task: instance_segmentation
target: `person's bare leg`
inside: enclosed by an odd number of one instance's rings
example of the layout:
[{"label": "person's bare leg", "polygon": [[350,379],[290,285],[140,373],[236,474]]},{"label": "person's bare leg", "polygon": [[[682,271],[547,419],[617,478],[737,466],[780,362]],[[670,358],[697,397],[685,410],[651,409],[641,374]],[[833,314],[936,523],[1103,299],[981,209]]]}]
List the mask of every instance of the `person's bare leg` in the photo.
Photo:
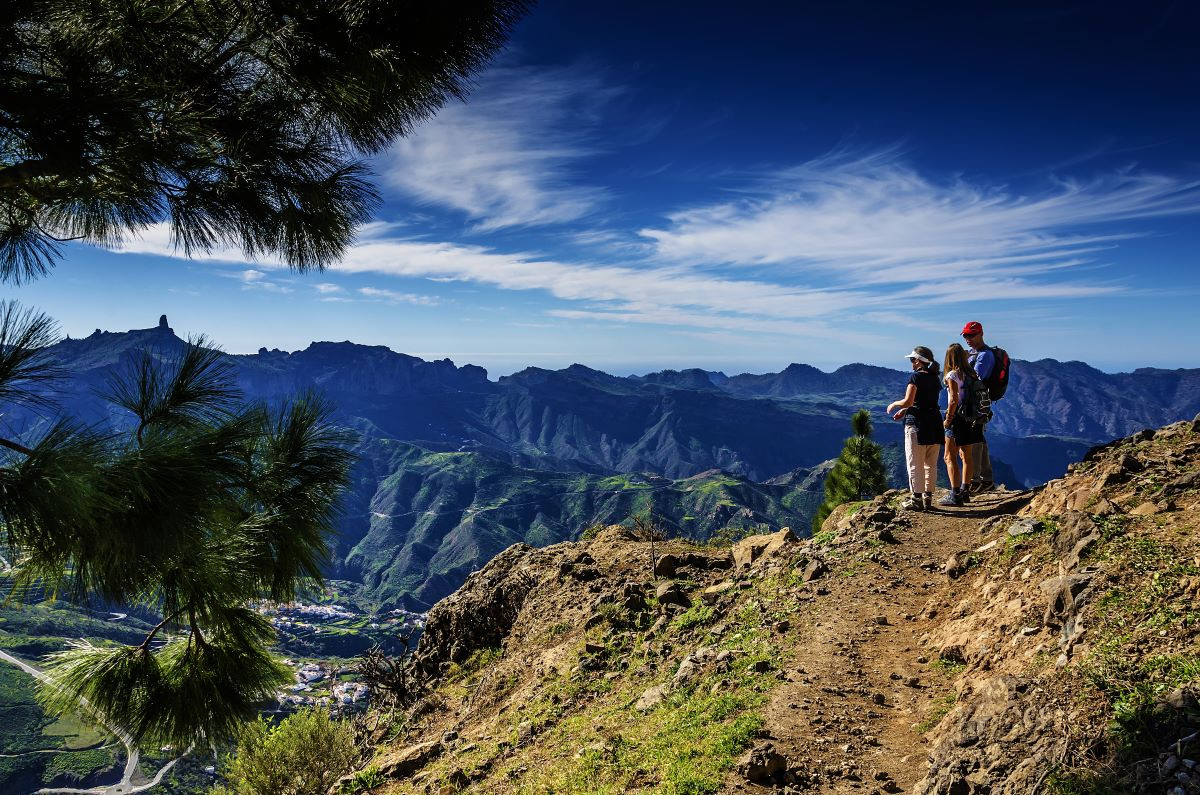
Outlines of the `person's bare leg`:
[{"label": "person's bare leg", "polygon": [[959,454],[962,466],[960,497],[962,502],[969,502],[972,484],[973,462],[972,452],[975,445],[966,445],[959,448]]},{"label": "person's bare leg", "polygon": [[944,506],[955,506],[961,504],[959,493],[962,482],[958,465],[959,449],[953,439],[947,437],[945,445],[945,453],[944,457],[947,469],[948,478],[951,488],[951,493],[937,504]]}]

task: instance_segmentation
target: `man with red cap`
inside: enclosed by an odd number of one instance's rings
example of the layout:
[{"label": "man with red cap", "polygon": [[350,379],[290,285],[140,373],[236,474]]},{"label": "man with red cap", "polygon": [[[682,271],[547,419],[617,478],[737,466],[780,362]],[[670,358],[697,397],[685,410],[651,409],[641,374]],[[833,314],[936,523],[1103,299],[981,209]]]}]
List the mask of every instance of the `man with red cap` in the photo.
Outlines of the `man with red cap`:
[{"label": "man with red cap", "polygon": [[[969,348],[968,359],[980,380],[986,380],[996,365],[996,358],[992,351],[984,342],[982,325],[977,321],[969,321],[963,328],[962,335]],[[974,473],[970,487],[973,494],[994,488],[994,479],[987,444],[983,434],[986,423],[980,423],[980,441],[970,446]]]}]

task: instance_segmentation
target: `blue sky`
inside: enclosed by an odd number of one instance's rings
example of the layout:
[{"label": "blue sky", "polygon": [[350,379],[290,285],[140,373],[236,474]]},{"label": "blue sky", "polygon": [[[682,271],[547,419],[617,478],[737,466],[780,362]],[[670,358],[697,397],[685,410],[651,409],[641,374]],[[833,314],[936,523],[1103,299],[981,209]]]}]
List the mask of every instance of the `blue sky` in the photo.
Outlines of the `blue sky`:
[{"label": "blue sky", "polygon": [[325,273],[297,276],[279,262],[249,262],[236,250],[185,261],[157,227],[109,252],[75,245],[50,278],[6,292],[55,316],[71,335],[152,325],[165,312],[178,333],[204,333],[231,352],[304,348],[311,340],[351,340],[422,356],[481,364],[494,376],[532,365],[557,368],[575,362],[618,373],[689,367],[765,373],[798,361],[829,368],[854,360],[896,366],[914,343],[942,349],[970,319],[1017,358],[1081,359],[1107,370],[1200,366],[1200,352],[1187,345],[1200,291],[1200,62],[1194,56],[1200,17],[1190,4],[1014,3],[665,3],[544,0],[519,27],[506,54],[481,76],[466,103],[452,105],[371,163],[386,201],[343,262]]}]

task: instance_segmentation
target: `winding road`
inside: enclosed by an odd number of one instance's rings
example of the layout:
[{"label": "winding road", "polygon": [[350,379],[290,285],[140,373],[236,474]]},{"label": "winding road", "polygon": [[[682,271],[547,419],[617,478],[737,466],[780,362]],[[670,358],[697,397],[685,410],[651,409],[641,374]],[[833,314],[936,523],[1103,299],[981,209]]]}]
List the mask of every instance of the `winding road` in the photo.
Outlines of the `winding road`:
[{"label": "winding road", "polygon": [[[55,793],[78,795],[124,795],[146,791],[159,784],[164,776],[175,764],[192,750],[191,746],[179,757],[165,764],[149,782],[136,785],[132,783],[133,775],[137,772],[140,752],[135,741],[126,731],[109,723],[86,699],[80,697],[79,701],[84,713],[94,717],[100,725],[119,739],[126,748],[127,758],[122,777],[117,783],[85,789],[75,788],[44,788],[36,791],[36,795]],[[0,658],[16,666],[26,673],[38,680],[53,686],[51,678],[41,670],[0,649]]]}]

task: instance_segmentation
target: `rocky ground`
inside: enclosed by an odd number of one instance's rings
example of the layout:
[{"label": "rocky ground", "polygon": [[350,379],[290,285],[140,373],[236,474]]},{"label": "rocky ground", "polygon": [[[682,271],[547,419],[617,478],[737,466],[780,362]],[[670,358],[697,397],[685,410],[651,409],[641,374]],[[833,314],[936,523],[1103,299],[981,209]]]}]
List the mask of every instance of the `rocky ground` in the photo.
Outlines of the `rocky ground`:
[{"label": "rocky ground", "polygon": [[1200,500],[1200,425],[1181,423],[1095,449],[1065,477],[1033,492],[990,492],[963,509],[916,513],[898,510],[896,493],[840,508],[813,539],[799,540],[788,531],[746,539],[730,549],[648,540],[647,534],[614,526],[581,543],[509,548],[432,611],[411,672],[415,704],[375,715],[375,757],[345,783],[346,790],[397,793],[845,792],[1010,793],[1200,792],[1198,704],[1200,555],[1194,510]]}]

